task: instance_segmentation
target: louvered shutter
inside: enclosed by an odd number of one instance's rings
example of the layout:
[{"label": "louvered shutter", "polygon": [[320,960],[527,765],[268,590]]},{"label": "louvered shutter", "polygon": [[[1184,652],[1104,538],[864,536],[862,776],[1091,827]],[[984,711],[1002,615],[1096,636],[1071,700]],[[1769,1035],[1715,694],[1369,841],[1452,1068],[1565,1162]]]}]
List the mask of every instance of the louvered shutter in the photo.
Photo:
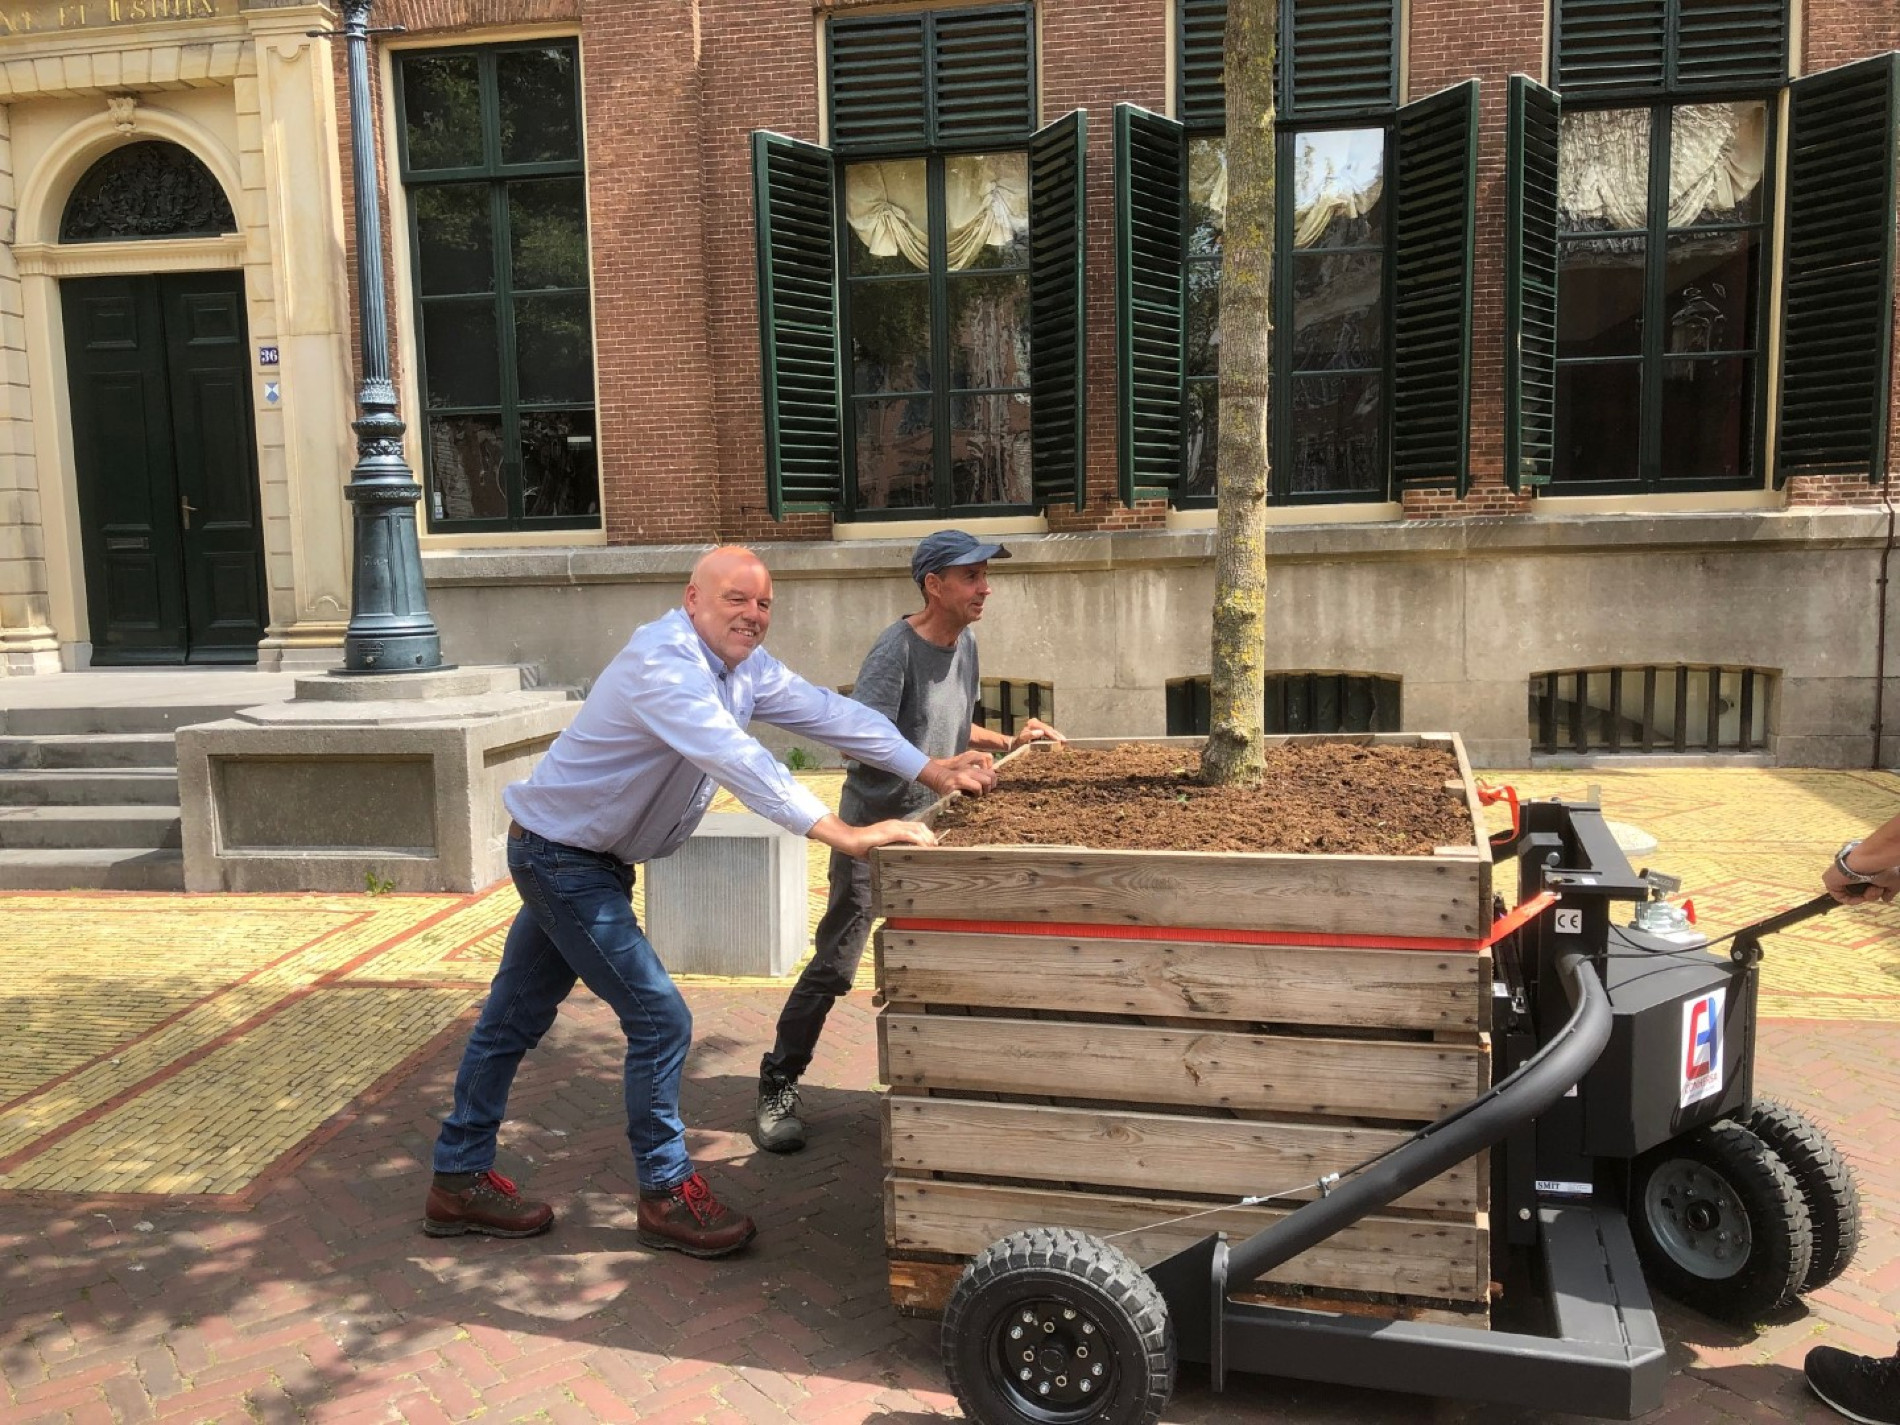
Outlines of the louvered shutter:
[{"label": "louvered shutter", "polygon": [[1178,12],[1177,77],[1177,114],[1181,122],[1191,129],[1218,130],[1225,127],[1224,44],[1227,0],[1181,0]]},{"label": "louvered shutter", "polygon": [[826,149],[762,130],[752,135],[768,501],[775,520],[788,510],[833,509],[842,497],[842,459],[840,439],[838,334],[832,156]]},{"label": "louvered shutter", "polygon": [[1659,92],[1667,82],[1668,0],[1555,0],[1554,78],[1557,90],[1574,100],[1598,93]]},{"label": "louvered shutter", "polygon": [[1290,35],[1282,38],[1282,106],[1289,118],[1388,111],[1397,101],[1398,56],[1397,51],[1398,20],[1396,0],[1290,0]]},{"label": "louvered shutter", "polygon": [[1505,479],[1511,489],[1547,484],[1551,477],[1554,432],[1557,275],[1557,181],[1560,105],[1557,95],[1524,75],[1511,76],[1507,104],[1506,362]]},{"label": "louvered shutter", "polygon": [[1790,474],[1866,473],[1874,482],[1884,478],[1891,377],[1896,205],[1896,129],[1900,124],[1900,54],[1892,53],[1797,80],[1790,86],[1779,415],[1775,477],[1778,484]]},{"label": "louvered shutter", "polygon": [[1787,78],[1788,0],[1678,0],[1674,81],[1680,87],[1779,87]]},{"label": "louvered shutter", "polygon": [[1180,479],[1183,383],[1183,215],[1185,166],[1184,130],[1179,123],[1125,103],[1115,109],[1119,433],[1119,469],[1122,500],[1131,504],[1139,493],[1173,489]]},{"label": "louvered shutter", "polygon": [[1086,499],[1085,417],[1085,196],[1086,113],[1078,109],[1047,125],[1031,139],[1028,153],[1030,234],[1030,340],[1032,487],[1039,507],[1070,501],[1079,511]]},{"label": "louvered shutter", "polygon": [[972,13],[930,16],[934,123],[933,144],[960,145],[978,142],[1020,142],[1035,126],[1031,15],[1024,6],[999,6]]},{"label": "louvered shutter", "polygon": [[1479,81],[1474,79],[1400,108],[1395,125],[1394,296],[1393,472],[1396,483],[1441,482],[1454,477],[1461,498],[1469,485],[1468,422]]},{"label": "louvered shutter", "polygon": [[921,147],[929,141],[929,110],[926,77],[924,16],[912,14],[867,21],[833,21],[828,28],[830,140],[838,150]]}]

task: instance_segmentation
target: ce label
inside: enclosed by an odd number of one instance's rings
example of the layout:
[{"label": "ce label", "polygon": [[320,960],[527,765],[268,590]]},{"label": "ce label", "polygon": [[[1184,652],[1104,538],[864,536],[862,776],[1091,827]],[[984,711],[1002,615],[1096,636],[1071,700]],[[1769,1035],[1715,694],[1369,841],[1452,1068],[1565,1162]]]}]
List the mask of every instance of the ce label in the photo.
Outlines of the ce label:
[{"label": "ce label", "polygon": [[1557,934],[1581,934],[1583,930],[1581,909],[1560,909],[1555,912],[1555,929]]}]

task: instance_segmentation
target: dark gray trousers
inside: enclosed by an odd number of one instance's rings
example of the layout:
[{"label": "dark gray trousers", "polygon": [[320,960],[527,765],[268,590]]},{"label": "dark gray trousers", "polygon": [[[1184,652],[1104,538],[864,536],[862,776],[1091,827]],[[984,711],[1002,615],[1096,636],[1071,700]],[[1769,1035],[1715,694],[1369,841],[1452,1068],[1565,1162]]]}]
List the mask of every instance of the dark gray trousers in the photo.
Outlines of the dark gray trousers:
[{"label": "dark gray trousers", "polygon": [[833,850],[830,857],[828,905],[815,933],[814,953],[790,993],[778,1021],[774,1048],[762,1058],[761,1073],[791,1079],[799,1078],[809,1066],[831,1007],[851,989],[873,923],[870,862]]}]

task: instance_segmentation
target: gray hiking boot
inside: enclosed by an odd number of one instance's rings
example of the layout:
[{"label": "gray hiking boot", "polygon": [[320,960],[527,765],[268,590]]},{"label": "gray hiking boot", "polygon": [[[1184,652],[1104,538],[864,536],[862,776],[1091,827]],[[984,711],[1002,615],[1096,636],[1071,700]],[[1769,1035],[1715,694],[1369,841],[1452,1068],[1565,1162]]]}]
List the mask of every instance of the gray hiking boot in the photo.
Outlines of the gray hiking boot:
[{"label": "gray hiking boot", "polygon": [[805,1146],[805,1126],[798,1114],[800,1103],[797,1082],[765,1072],[760,1079],[755,1123],[752,1133],[753,1140],[761,1148],[771,1152],[786,1153],[798,1151]]}]

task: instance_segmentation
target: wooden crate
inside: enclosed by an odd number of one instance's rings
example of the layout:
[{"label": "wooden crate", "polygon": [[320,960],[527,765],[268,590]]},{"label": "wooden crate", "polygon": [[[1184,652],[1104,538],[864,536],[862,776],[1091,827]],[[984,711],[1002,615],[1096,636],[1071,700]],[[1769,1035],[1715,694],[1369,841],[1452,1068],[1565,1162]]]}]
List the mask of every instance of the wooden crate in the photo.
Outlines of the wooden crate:
[{"label": "wooden crate", "polygon": [[[1351,1167],[1490,1085],[1489,855],[1468,764],[1455,737],[1380,735],[1343,741],[1446,745],[1456,755],[1472,824],[1472,844],[1412,857],[1107,851],[1062,847],[885,848],[871,857],[878,908],[887,921],[876,937],[887,1223],[892,1299],[907,1310],[940,1310],[964,1261],[1007,1233],[1035,1225],[1065,1225],[1105,1235],[1146,1265],[1219,1230],[1243,1238],[1289,1212],[1322,1175]],[[1269,1274],[1260,1287],[1392,1315],[1482,1317],[1489,1292],[1488,1173],[1483,1158],[1464,1163]],[[1240,1208],[1234,1200],[1262,1194],[1272,1203]]]}]

